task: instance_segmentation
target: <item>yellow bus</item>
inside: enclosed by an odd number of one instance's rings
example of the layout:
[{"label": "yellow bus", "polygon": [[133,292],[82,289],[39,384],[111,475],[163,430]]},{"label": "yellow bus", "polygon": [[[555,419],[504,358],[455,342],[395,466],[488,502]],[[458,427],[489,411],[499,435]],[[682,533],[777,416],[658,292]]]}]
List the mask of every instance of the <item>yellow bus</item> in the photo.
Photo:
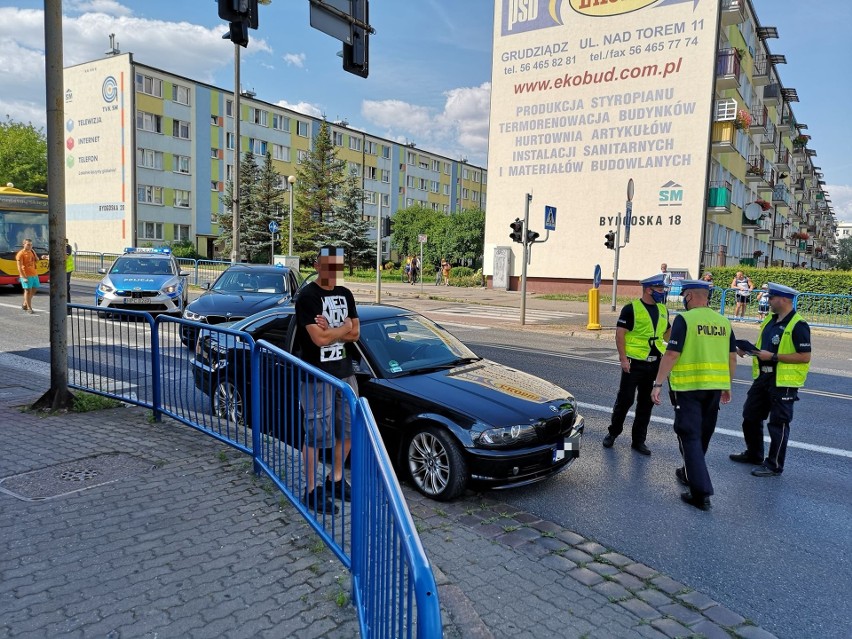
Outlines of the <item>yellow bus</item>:
[{"label": "yellow bus", "polygon": [[[22,247],[24,238],[32,238],[34,251],[40,256],[48,254],[48,199],[46,195],[23,192],[10,184],[0,188],[0,285],[11,285],[20,286],[19,276],[15,256]],[[45,283],[49,281],[49,261],[41,258],[36,265],[40,282]]]}]

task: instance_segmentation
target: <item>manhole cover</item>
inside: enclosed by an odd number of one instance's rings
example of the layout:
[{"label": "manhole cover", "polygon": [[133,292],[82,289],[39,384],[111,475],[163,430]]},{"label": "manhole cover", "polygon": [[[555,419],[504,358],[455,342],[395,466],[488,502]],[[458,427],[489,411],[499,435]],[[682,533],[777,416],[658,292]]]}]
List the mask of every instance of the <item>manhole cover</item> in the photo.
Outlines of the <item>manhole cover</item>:
[{"label": "manhole cover", "polygon": [[19,499],[29,501],[49,499],[114,482],[152,470],[152,463],[125,453],[107,453],[68,462],[29,472],[0,479],[0,490]]}]

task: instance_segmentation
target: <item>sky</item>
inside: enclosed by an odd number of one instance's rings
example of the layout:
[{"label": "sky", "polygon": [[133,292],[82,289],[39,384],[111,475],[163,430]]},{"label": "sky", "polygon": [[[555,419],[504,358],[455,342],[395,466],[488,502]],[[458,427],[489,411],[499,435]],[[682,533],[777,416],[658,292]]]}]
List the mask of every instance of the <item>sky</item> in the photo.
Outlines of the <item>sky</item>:
[{"label": "sky", "polygon": [[[493,16],[493,0],[370,0],[370,22],[377,32],[370,39],[370,73],[367,80],[342,71],[339,41],[309,26],[309,0],[275,0],[259,9],[259,30],[250,32],[250,44],[240,52],[242,90],[252,90],[262,100],[333,121],[347,121],[351,127],[487,167]],[[807,124],[816,165],[821,167],[837,220],[852,222],[852,134],[850,67],[852,63],[852,40],[845,31],[852,22],[852,2],[817,3],[798,0],[752,0],[760,23],[778,28],[780,38],[767,41],[771,52],[786,55],[787,64],[778,66],[782,85],[796,90],[801,102],[792,105],[796,120]],[[103,57],[109,46],[109,34],[114,33],[121,52],[132,52],[135,61],[228,89],[233,87],[234,44],[221,38],[228,28],[218,17],[215,0],[63,0],[64,64],[68,66]],[[0,0],[0,117],[45,126],[43,0]]]}]

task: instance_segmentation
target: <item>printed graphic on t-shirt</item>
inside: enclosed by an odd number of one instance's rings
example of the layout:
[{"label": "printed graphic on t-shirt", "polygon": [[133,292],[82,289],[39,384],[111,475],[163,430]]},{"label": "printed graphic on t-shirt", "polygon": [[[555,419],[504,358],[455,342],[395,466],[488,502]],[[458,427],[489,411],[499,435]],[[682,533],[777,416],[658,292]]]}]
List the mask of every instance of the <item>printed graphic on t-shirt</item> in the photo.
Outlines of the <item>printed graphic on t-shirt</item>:
[{"label": "printed graphic on t-shirt", "polygon": [[[348,307],[345,296],[327,296],[322,298],[323,307],[322,312],[323,317],[328,321],[329,327],[334,328],[341,326],[348,315]],[[345,348],[343,343],[335,343],[320,348],[320,362],[338,361],[344,359],[345,355]]]}]

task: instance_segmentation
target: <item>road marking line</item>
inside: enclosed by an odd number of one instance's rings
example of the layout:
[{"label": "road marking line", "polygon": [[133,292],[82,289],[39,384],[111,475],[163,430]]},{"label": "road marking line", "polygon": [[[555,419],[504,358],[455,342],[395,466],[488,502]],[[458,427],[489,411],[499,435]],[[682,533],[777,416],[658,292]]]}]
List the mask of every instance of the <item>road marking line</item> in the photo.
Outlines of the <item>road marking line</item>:
[{"label": "road marking line", "polygon": [[[827,447],[789,440],[788,447],[797,448],[830,455],[852,459],[852,451]],[[580,401],[579,408],[612,414],[612,407],[584,403]],[[715,433],[742,439],[742,432],[723,428],[716,428]],[[650,421],[673,426],[674,420],[670,418],[652,416]],[[635,413],[632,411],[628,412],[628,417],[635,417]],[[769,436],[764,436],[764,442],[770,442]]]}]

